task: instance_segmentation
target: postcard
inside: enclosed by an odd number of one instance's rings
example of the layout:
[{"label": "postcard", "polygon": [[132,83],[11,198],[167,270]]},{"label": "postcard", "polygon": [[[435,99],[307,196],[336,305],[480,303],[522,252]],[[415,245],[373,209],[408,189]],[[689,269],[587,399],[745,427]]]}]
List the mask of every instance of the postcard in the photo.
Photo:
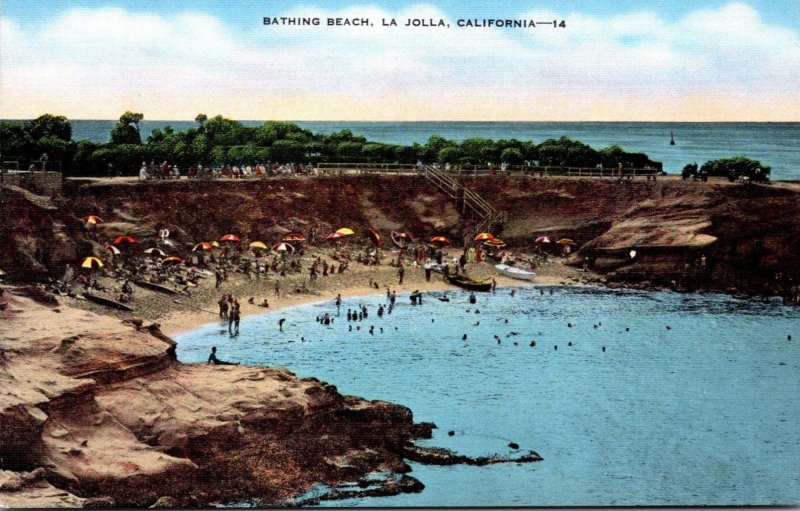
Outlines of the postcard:
[{"label": "postcard", "polygon": [[470,1],[63,0],[6,0],[0,7],[0,506],[12,508],[406,507],[793,506],[800,504],[800,443],[798,438],[800,355],[800,3],[762,0],[476,2]]}]

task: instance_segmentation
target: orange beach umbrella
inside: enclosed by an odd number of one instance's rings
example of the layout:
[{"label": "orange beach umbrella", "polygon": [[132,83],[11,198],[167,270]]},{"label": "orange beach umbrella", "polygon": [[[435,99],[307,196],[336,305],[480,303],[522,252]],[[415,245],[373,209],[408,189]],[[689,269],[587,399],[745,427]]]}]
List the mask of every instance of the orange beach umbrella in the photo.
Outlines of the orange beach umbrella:
[{"label": "orange beach umbrella", "polygon": [[484,241],[494,239],[494,235],[490,233],[486,232],[478,234],[475,238],[474,241]]},{"label": "orange beach umbrella", "polygon": [[571,239],[565,238],[563,238],[557,241],[558,244],[567,245],[576,245],[576,243]]},{"label": "orange beach umbrella", "polygon": [[451,242],[448,238],[441,236],[435,236],[437,237],[433,237],[430,241],[431,244],[451,244]]},{"label": "orange beach umbrella", "polygon": [[103,223],[103,221],[99,216],[93,215],[88,215],[81,218],[88,224],[96,224]]},{"label": "orange beach umbrella", "polygon": [[373,242],[376,246],[377,247],[381,247],[383,242],[382,238],[380,234],[376,229],[370,228],[368,232],[368,235]]},{"label": "orange beach umbrella", "polygon": [[202,243],[197,243],[192,249],[193,252],[200,251],[211,250],[212,248],[212,244],[207,242],[200,242]]},{"label": "orange beach umbrella", "polygon": [[185,260],[177,256],[171,256],[163,259],[161,260],[162,264],[176,264],[181,263]]},{"label": "orange beach umbrella", "polygon": [[492,238],[494,239],[487,240],[482,243],[486,246],[498,248],[505,247],[506,243],[502,240],[498,238]]}]

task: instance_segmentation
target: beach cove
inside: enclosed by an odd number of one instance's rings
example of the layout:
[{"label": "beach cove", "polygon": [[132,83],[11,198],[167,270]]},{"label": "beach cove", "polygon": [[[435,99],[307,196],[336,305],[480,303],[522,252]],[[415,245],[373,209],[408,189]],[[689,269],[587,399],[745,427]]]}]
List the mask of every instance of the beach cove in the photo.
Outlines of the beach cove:
[{"label": "beach cove", "polygon": [[[0,502],[147,507],[161,505],[203,506],[223,503],[311,503],[336,491],[337,497],[357,497],[340,484],[365,485],[357,504],[379,503],[369,496],[391,495],[397,505],[457,505],[441,492],[448,477],[470,482],[470,490],[519,476],[514,470],[520,460],[527,470],[521,481],[567,466],[563,432],[578,435],[548,414],[578,404],[606,417],[647,409],[628,399],[631,409],[603,409],[588,390],[610,384],[602,396],[645,387],[640,373],[621,382],[590,363],[613,362],[623,374],[639,357],[654,371],[670,365],[666,347],[680,348],[675,353],[721,364],[710,376],[696,373],[697,367],[686,363],[676,373],[723,396],[722,375],[740,374],[742,401],[723,399],[727,413],[752,404],[754,389],[777,400],[762,402],[759,417],[781,420],[792,400],[781,398],[794,380],[792,358],[774,349],[794,346],[784,325],[795,309],[784,307],[779,299],[781,270],[793,270],[798,192],[790,184],[738,186],[720,182],[655,182],[499,176],[467,177],[464,182],[510,213],[501,233],[513,254],[524,262],[537,250],[535,237],[572,238],[577,250],[565,258],[554,254],[537,267],[536,288],[518,289],[517,304],[536,290],[545,290],[543,311],[522,309],[498,317],[521,322],[513,330],[482,331],[475,341],[469,330],[452,337],[444,319],[428,316],[439,305],[436,294],[449,290],[452,308],[465,298],[435,273],[429,283],[422,269],[408,260],[403,285],[398,285],[397,248],[384,249],[384,259],[375,267],[355,261],[344,271],[311,281],[307,269],[316,256],[330,261],[342,250],[329,243],[312,243],[299,259],[303,271],[254,277],[233,269],[218,289],[211,278],[199,278],[193,286],[164,281],[169,293],[136,285],[130,312],[113,310],[75,295],[51,293],[36,286],[87,251],[101,254],[110,239],[133,233],[143,244],[130,249],[141,251],[145,245],[181,252],[188,260],[195,244],[233,231],[251,238],[279,242],[284,233],[314,227],[323,234],[348,225],[361,233],[350,251],[362,250],[372,242],[362,235],[368,225],[385,232],[404,228],[425,238],[441,233],[457,238],[466,220],[450,200],[415,176],[346,175],[262,180],[132,183],[130,180],[68,180],[55,198],[5,186],[4,211],[22,227],[1,232],[16,265],[6,269],[33,281],[7,287],[2,313],[3,377],[11,391],[4,396],[2,448],[21,456],[2,474],[10,489],[0,496]],[[486,403],[514,402],[538,411],[522,420],[516,411],[490,432],[464,426],[464,417],[474,417],[468,402],[427,399],[416,384],[365,380],[365,388],[353,384],[361,366],[346,351],[357,347],[367,364],[379,361],[383,377],[396,362],[378,358],[410,343],[426,351],[404,350],[406,373],[428,382],[437,368],[454,366],[446,357],[458,352],[466,332],[468,345],[481,347],[453,361],[470,362],[469,369],[436,388],[500,383]],[[363,299],[373,313],[387,288],[397,290],[399,307],[388,318],[400,318],[414,309],[419,315],[393,326],[426,329],[427,337],[390,337],[386,325],[362,323],[357,339],[313,321],[341,293],[345,310]],[[216,303],[223,292],[239,299],[243,318],[239,337],[222,334]],[[725,494],[707,492],[709,481],[685,502],[745,502],[759,500],[737,481],[738,490]],[[769,470],[758,476],[766,496],[792,502],[796,485],[790,470],[774,480],[782,484],[780,491],[769,480]],[[519,285],[498,275],[493,262],[467,263],[467,273],[474,278],[497,278],[499,295],[493,304]],[[558,502],[569,492],[563,485],[535,498],[506,486],[508,505]],[[721,309],[712,325],[744,322],[723,336],[696,339],[680,329],[692,317],[698,332],[717,333],[709,328],[705,314]],[[638,336],[635,342],[618,338],[617,324],[607,343],[597,344],[594,323],[603,337],[614,321],[639,312],[629,326]],[[117,297],[124,282],[114,271],[93,273],[95,293]],[[658,319],[659,310],[636,309],[653,295],[674,316],[663,322],[637,324],[649,314]],[[765,440],[733,425],[711,439],[736,434],[745,443],[735,445],[754,456],[752,439]],[[605,463],[634,456],[624,444],[594,450]],[[603,472],[597,465],[570,466],[581,469],[584,488],[598,488],[611,483],[591,478]],[[551,371],[548,394],[529,393],[539,374],[524,373],[532,368]],[[631,502],[618,485],[617,493],[582,494],[590,502]],[[752,301],[716,295],[656,291],[666,289],[728,292],[760,296]],[[679,413],[675,403],[655,402],[647,417],[663,418],[663,409]],[[580,379],[580,400],[575,403],[558,401],[576,390],[558,386]],[[210,322],[213,335],[198,344],[188,334]],[[306,337],[272,345],[282,316],[287,335]],[[760,358],[756,368],[744,366],[748,338]],[[241,366],[208,366],[210,346],[218,347],[217,357]],[[514,370],[505,374],[497,368],[473,379],[475,369],[495,362]],[[700,417],[717,403],[700,400],[686,417]],[[80,219],[89,213],[106,217],[90,231]],[[596,285],[657,290],[641,294],[638,291],[598,291]],[[411,309],[407,293],[423,292],[424,305]],[[340,345],[345,351],[315,355],[313,349]],[[576,422],[584,432],[594,429],[594,416]],[[773,459],[795,453],[782,441]],[[171,245],[156,240],[161,229],[169,229]],[[438,412],[427,407],[435,403],[465,415]],[[688,397],[672,376],[674,398]],[[459,257],[460,247],[445,248],[446,258]],[[446,349],[429,369],[427,355]],[[428,464],[433,460],[455,464],[443,470]],[[723,360],[719,349],[732,349],[732,360]],[[455,308],[445,318],[474,313]],[[741,481],[749,475],[733,469],[733,480]],[[753,432],[768,423],[744,422]],[[567,310],[570,304],[584,304],[581,313]],[[626,438],[619,430],[607,432],[609,438]],[[263,336],[256,350],[248,336]],[[531,326],[559,319],[542,330]],[[281,284],[280,298],[273,293],[276,281]],[[169,275],[189,273],[188,265]],[[644,493],[658,503],[663,495]],[[209,477],[225,483],[209,487]],[[731,307],[756,313],[731,313]],[[437,422],[438,430],[419,423]]]}]

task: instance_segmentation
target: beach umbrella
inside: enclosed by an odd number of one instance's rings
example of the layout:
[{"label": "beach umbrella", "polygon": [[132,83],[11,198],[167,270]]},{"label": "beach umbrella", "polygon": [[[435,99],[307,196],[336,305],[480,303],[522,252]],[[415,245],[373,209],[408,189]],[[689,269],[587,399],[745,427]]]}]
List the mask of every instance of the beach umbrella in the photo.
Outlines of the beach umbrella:
[{"label": "beach umbrella", "polygon": [[396,239],[402,239],[410,242],[414,240],[411,234],[407,232],[402,232],[392,231],[392,236]]},{"label": "beach umbrella", "polygon": [[375,245],[377,247],[381,247],[383,242],[382,238],[380,234],[377,230],[370,228],[368,234],[368,235]]},{"label": "beach umbrella", "polygon": [[157,255],[160,257],[164,257],[166,254],[161,250],[157,248],[149,248],[143,251],[145,254],[152,255]]},{"label": "beach umbrella", "polygon": [[354,234],[354,232],[351,228],[344,227],[339,229],[335,232],[345,236],[349,236]]},{"label": "beach umbrella", "polygon": [[441,245],[447,244],[447,245],[451,244],[451,242],[448,238],[441,236],[435,236],[437,237],[433,237],[430,241],[431,244],[443,244]]},{"label": "beach umbrella", "polygon": [[474,241],[484,241],[494,239],[494,235],[490,233],[486,232],[478,234],[475,238]]},{"label": "beach umbrella", "polygon": [[294,253],[295,249],[292,245],[288,243],[283,242],[277,244],[272,247],[272,250],[276,252],[285,252]]},{"label": "beach umbrella", "polygon": [[218,241],[214,240],[215,241],[210,242],[211,246],[216,248],[220,247],[220,245]]},{"label": "beach umbrella", "polygon": [[114,239],[113,244],[117,245],[128,244],[135,244],[136,242],[135,238],[131,236],[119,236]]},{"label": "beach umbrella", "polygon": [[162,259],[162,264],[178,264],[183,262],[184,261],[182,258],[175,256],[172,256]]},{"label": "beach umbrella", "polygon": [[507,246],[506,245],[506,243],[502,240],[498,238],[494,238],[489,240],[484,241],[484,246],[499,248]]},{"label": "beach umbrella", "polygon": [[267,245],[264,242],[260,241],[255,241],[250,243],[250,248],[265,249],[267,249]]},{"label": "beach umbrella", "polygon": [[547,243],[551,243],[553,242],[552,238],[545,236],[540,236],[535,239],[535,243],[540,244]]},{"label": "beach umbrella", "polygon": [[226,234],[220,238],[220,241],[231,242],[240,242],[240,238],[237,236],[233,234]]},{"label": "beach umbrella", "polygon": [[338,232],[334,232],[327,235],[326,238],[329,241],[337,241],[346,237],[346,235]]},{"label": "beach umbrella", "polygon": [[557,241],[558,244],[567,245],[576,245],[576,243],[571,239],[565,238],[563,238]]},{"label": "beach umbrella", "polygon": [[0,276],[6,275],[6,272],[1,269],[0,270]]},{"label": "beach umbrella", "polygon": [[91,269],[103,267],[103,262],[99,258],[92,256],[86,257],[81,261],[81,267]]},{"label": "beach umbrella", "polygon": [[305,242],[306,238],[303,234],[299,233],[290,233],[282,237],[281,241],[286,242],[296,241]]},{"label": "beach umbrella", "polygon": [[88,224],[96,224],[103,223],[103,220],[99,217],[95,215],[89,215],[82,217],[83,222],[84,221]]},{"label": "beach umbrella", "polygon": [[121,251],[116,247],[112,245],[108,245],[106,248],[113,254],[116,255],[120,255],[121,253]]},{"label": "beach umbrella", "polygon": [[202,242],[197,244],[192,248],[192,252],[200,251],[211,250],[212,246],[212,244],[207,242]]}]

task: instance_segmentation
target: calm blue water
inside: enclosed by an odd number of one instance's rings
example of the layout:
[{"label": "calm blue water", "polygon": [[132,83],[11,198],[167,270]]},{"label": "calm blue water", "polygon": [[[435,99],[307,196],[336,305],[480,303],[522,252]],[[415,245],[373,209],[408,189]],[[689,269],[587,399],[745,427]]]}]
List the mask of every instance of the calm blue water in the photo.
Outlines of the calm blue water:
[{"label": "calm blue water", "polygon": [[[425,143],[431,135],[437,134],[449,139],[462,140],[475,137],[528,140],[538,143],[565,135],[584,142],[597,149],[616,144],[630,151],[645,153],[657,161],[662,161],[667,172],[677,173],[688,163],[696,162],[700,164],[713,159],[742,155],[759,160],[764,164],[772,167],[772,178],[776,180],[800,180],[800,123],[659,123],[637,122],[393,122],[299,121],[299,125],[316,133],[326,134],[346,128],[373,141],[402,144]],[[108,142],[115,120],[84,121],[72,119],[73,140],[90,140],[101,143]],[[197,124],[190,121],[144,121],[140,124],[143,136],[155,129],[169,125],[178,130],[185,130]],[[246,126],[259,126],[263,121],[243,121]],[[675,134],[676,146],[669,146],[670,131]]]},{"label": "calm blue water", "polygon": [[[343,501],[341,505],[388,506],[543,506],[800,504],[800,436],[796,422],[800,414],[800,311],[773,302],[747,301],[725,296],[556,287],[553,295],[523,288],[512,298],[506,288],[494,295],[480,294],[477,315],[464,293],[450,293],[451,301],[445,304],[428,295],[422,307],[411,307],[405,294],[392,314],[378,320],[375,311],[383,296],[345,300],[341,314],[363,302],[370,310],[369,318],[359,323],[361,331],[350,332],[344,315],[327,328],[314,321],[317,315],[336,310],[330,301],[243,319],[240,337],[232,341],[216,323],[177,337],[179,360],[205,363],[212,344],[218,347],[220,358],[251,364],[283,366],[302,376],[315,376],[336,385],[340,392],[409,405],[417,421],[433,421],[440,427],[426,443],[473,455],[510,454],[510,440],[543,456],[544,462],[516,465],[430,467],[413,464],[413,474],[427,486],[423,493],[386,498]],[[284,333],[278,332],[277,319],[285,316]]]}]

